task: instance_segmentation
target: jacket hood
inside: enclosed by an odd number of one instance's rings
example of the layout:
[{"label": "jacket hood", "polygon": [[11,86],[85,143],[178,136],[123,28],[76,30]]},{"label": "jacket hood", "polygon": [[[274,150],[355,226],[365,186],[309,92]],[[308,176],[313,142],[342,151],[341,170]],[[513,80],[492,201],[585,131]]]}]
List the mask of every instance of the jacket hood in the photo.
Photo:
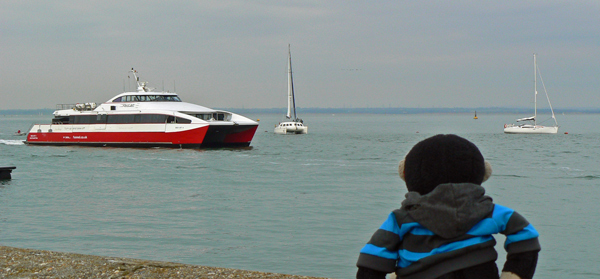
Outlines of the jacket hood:
[{"label": "jacket hood", "polygon": [[471,183],[450,183],[439,185],[432,191],[424,195],[414,192],[408,192],[405,199],[402,203],[402,208],[417,222],[443,238],[448,239],[463,235],[467,232],[476,224],[488,215],[493,209],[493,205],[492,198],[485,195],[485,190],[482,186]]}]

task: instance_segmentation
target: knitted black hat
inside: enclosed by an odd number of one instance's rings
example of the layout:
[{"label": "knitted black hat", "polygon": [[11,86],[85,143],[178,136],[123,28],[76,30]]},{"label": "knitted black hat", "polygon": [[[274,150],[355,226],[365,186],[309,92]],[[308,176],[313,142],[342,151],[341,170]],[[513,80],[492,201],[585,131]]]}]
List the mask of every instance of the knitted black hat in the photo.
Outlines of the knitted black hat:
[{"label": "knitted black hat", "polygon": [[437,186],[444,183],[466,183],[468,182],[480,185],[491,173],[491,166],[489,169],[490,174],[486,176],[486,164],[482,155],[477,147],[469,141],[456,135],[449,134],[447,135],[437,135],[426,139],[416,144],[405,157],[403,173],[400,174],[403,178],[409,191],[414,191],[424,195],[430,192]]}]

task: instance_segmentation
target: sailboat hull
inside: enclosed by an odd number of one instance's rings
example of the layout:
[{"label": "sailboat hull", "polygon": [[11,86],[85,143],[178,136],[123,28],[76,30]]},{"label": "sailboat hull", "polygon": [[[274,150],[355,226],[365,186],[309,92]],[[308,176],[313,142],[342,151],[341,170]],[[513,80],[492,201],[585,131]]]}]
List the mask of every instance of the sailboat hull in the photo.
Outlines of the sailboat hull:
[{"label": "sailboat hull", "polygon": [[303,123],[299,122],[281,122],[275,127],[274,132],[274,133],[279,134],[307,134],[308,127],[303,125]]},{"label": "sailboat hull", "polygon": [[504,133],[511,134],[555,134],[559,131],[557,126],[550,126],[530,125],[505,125],[506,127],[504,129]]}]

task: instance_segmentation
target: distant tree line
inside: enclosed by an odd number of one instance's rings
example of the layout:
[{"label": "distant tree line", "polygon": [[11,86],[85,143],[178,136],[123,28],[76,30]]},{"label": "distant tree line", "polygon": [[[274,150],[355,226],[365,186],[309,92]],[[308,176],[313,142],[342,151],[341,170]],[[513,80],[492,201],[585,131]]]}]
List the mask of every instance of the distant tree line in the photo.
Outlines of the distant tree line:
[{"label": "distant tree line", "polygon": [[[304,108],[298,107],[296,112],[303,113],[336,113],[340,114],[347,113],[389,114],[408,114],[431,113],[475,113],[473,112],[490,114],[497,113],[532,113],[532,108],[514,108],[494,107],[472,108],[382,108]],[[277,114],[286,112],[287,108],[215,108],[241,114],[250,113],[272,113]],[[0,110],[0,115],[52,115],[54,109],[24,109],[22,110]],[[600,108],[558,108],[554,110],[555,114],[568,113],[600,113]],[[538,109],[538,114],[550,114],[550,109]]]},{"label": "distant tree line", "polygon": [[[410,114],[433,113],[479,113],[490,114],[503,113],[526,114],[533,114],[532,108],[516,108],[494,107],[472,108],[301,108],[299,107],[296,109],[299,114],[306,113],[317,113],[340,114],[348,113],[387,114]],[[266,113],[285,114],[287,108],[265,108],[261,109],[243,108],[220,108],[224,110],[242,114],[249,113]],[[555,114],[568,113],[600,113],[600,108],[559,108],[554,110]],[[551,114],[550,109],[542,109],[538,108],[538,114]]]},{"label": "distant tree line", "polygon": [[54,111],[54,109],[14,109],[10,110],[0,110],[0,115],[51,115]]}]

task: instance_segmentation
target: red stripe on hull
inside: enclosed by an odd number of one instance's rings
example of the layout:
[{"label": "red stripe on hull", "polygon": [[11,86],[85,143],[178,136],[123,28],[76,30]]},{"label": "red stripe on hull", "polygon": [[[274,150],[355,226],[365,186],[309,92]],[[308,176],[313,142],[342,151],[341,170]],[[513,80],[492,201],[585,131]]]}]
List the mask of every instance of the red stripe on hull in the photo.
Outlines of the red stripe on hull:
[{"label": "red stripe on hull", "polygon": [[161,144],[168,144],[201,145],[208,130],[208,126],[203,127],[191,130],[176,132],[86,132],[46,132],[42,133],[32,132],[28,133],[27,139],[27,143],[36,144],[80,144],[103,143],[131,143],[150,144],[154,143]]}]

